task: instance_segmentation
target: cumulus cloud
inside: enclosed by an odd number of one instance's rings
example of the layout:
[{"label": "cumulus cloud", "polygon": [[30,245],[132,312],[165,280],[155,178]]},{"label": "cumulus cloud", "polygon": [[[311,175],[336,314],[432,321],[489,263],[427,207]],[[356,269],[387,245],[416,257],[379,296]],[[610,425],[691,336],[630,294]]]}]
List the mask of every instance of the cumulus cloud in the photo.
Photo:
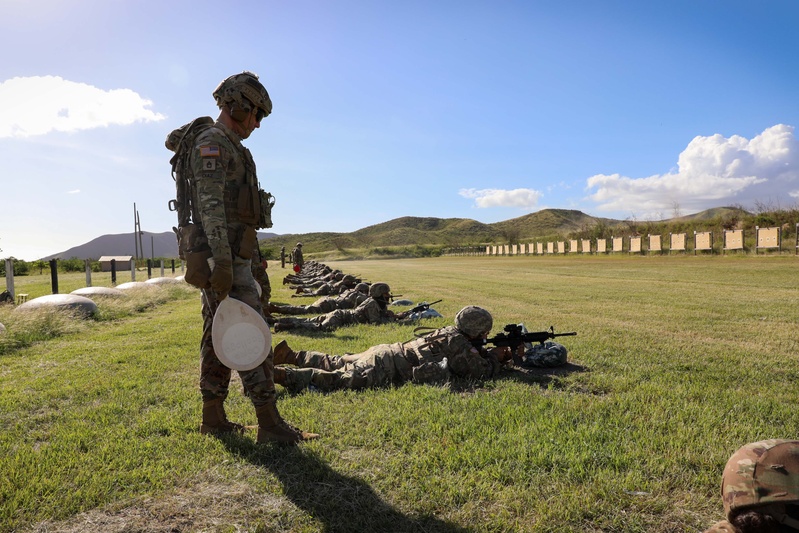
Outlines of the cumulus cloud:
[{"label": "cumulus cloud", "polygon": [[738,204],[747,205],[753,201],[770,202],[791,201],[791,198],[799,198],[799,142],[794,136],[794,127],[780,124],[769,128],[750,140],[737,135],[726,138],[719,134],[695,137],[679,156],[677,171],[641,178],[602,174],[591,176],[587,181],[587,189],[596,191],[588,197],[597,203],[600,210],[652,214],[668,210],[677,204],[682,209],[692,212],[722,205]]},{"label": "cumulus cloud", "polygon": [[33,77],[16,77],[0,83],[0,138],[21,138],[46,134],[53,131],[70,132],[114,125],[128,125],[137,122],[163,121],[164,116],[149,109],[153,103],[130,89],[103,90],[86,84],[69,81],[56,76],[37,76]]},{"label": "cumulus cloud", "polygon": [[518,208],[531,209],[535,207],[543,193],[532,189],[522,188],[510,190],[496,189],[471,189],[460,189],[459,195],[466,198],[474,199],[476,207],[480,208],[501,207],[513,207]]}]

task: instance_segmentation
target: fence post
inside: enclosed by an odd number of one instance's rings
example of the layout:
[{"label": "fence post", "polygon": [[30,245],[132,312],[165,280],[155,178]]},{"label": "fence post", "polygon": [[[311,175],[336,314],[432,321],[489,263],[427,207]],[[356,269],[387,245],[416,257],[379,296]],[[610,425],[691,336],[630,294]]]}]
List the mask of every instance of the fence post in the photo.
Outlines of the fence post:
[{"label": "fence post", "polygon": [[92,286],[91,281],[91,264],[89,259],[85,259],[86,284],[87,288]]},{"label": "fence post", "polygon": [[116,273],[116,260],[112,258],[110,262],[111,266],[111,279],[112,285],[116,285],[117,280]]},{"label": "fence post", "polygon": [[160,277],[164,277],[164,260],[162,259],[160,259]]},{"label": "fence post", "polygon": [[136,267],[135,259],[131,259],[130,265],[131,271],[131,281],[135,281]]},{"label": "fence post", "polygon": [[14,281],[13,260],[9,258],[5,260],[6,284],[6,288],[11,295],[12,301],[16,302],[16,298],[14,285]]},{"label": "fence post", "polygon": [[171,271],[174,276],[175,273],[175,260],[173,259],[171,259]]},{"label": "fence post", "polygon": [[152,261],[151,259],[147,259],[147,275],[148,279],[151,279],[152,275]]},{"label": "fence post", "polygon": [[57,263],[57,259],[52,259],[49,261],[51,272],[51,278],[52,294],[58,294],[58,284]]}]

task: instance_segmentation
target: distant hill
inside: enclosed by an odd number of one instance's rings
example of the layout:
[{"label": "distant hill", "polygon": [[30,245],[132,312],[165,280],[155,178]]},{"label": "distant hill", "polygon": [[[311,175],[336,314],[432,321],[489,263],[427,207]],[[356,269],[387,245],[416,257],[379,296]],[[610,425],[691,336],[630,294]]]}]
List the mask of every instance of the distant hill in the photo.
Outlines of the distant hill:
[{"label": "distant hill", "polygon": [[750,213],[741,208],[735,207],[719,207],[717,208],[713,208],[697,213],[689,215],[676,217],[669,220],[672,222],[683,222],[706,221],[716,219],[721,219],[735,217],[739,218],[751,215]]},{"label": "distant hill", "polygon": [[[43,260],[76,258],[83,259],[92,259],[96,260],[103,256],[135,256],[136,245],[134,239],[134,232],[121,234],[109,234],[98,237],[86,243],[52,255],[42,258]],[[141,241],[144,258],[161,257],[170,258],[178,256],[177,240],[173,231],[160,233],[142,232]],[[274,233],[258,232],[258,240],[279,236]]]},{"label": "distant hill", "polygon": [[[718,220],[738,220],[751,215],[738,207],[718,207],[694,214],[656,222],[641,222],[594,217],[577,210],[546,209],[504,221],[487,224],[465,218],[402,217],[347,233],[323,232],[300,234],[279,234],[259,232],[258,237],[267,247],[276,251],[284,245],[289,252],[299,240],[306,253],[337,251],[347,256],[347,251],[371,248],[437,246],[441,247],[477,245],[491,243],[508,243],[528,241],[539,238],[551,238],[590,232],[592,228],[605,228],[637,231],[636,227],[648,224],[652,226],[674,223],[688,225]],[[132,233],[101,236],[85,244],[45,258],[87,258],[96,259],[104,255],[134,255],[135,245]],[[145,257],[177,257],[177,243],[172,231],[161,233],[143,232],[142,242]]]}]

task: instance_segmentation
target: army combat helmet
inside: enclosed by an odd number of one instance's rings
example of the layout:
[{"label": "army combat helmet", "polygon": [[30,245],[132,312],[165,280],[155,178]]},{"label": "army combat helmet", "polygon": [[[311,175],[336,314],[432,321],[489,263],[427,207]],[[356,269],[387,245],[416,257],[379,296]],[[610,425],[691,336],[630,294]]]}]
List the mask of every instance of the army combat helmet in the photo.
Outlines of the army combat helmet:
[{"label": "army combat helmet", "polygon": [[[742,447],[731,456],[725,467],[722,479],[722,494],[725,513],[729,517],[738,510],[778,503],[799,505],[799,440],[789,440],[771,439],[748,444]],[[766,510],[765,513],[773,516],[789,527],[799,530],[799,521],[782,514]]]},{"label": "army combat helmet", "polygon": [[455,327],[462,333],[471,338],[476,338],[490,331],[493,325],[493,317],[488,311],[480,307],[474,306],[466,306],[457,313],[455,317]]},{"label": "army combat helmet", "polygon": [[387,302],[394,297],[391,294],[389,285],[385,283],[375,283],[369,287],[369,296],[377,301]]},{"label": "army combat helmet", "polygon": [[[260,110],[259,121],[272,112],[272,103],[268,93],[256,74],[248,71],[230,76],[221,82],[218,87],[214,90],[213,95],[219,108],[235,103],[236,108],[248,113],[252,111],[253,105]],[[235,120],[242,120],[235,115]]]}]

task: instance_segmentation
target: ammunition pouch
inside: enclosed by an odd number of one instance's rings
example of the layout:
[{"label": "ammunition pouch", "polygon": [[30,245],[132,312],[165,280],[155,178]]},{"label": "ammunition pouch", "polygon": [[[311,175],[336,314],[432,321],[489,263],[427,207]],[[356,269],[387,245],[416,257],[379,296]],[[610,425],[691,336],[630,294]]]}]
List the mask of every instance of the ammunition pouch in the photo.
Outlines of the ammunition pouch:
[{"label": "ammunition pouch", "polygon": [[185,281],[191,285],[203,289],[210,287],[211,270],[207,259],[214,257],[205,234],[200,226],[190,223],[185,226],[178,228],[172,227],[178,239],[179,258],[186,260],[186,272],[184,276]]},{"label": "ammunition pouch", "polygon": [[257,232],[254,226],[245,226],[242,232],[241,238],[239,243],[237,255],[245,259],[251,259],[253,255],[254,250],[257,245]]}]

